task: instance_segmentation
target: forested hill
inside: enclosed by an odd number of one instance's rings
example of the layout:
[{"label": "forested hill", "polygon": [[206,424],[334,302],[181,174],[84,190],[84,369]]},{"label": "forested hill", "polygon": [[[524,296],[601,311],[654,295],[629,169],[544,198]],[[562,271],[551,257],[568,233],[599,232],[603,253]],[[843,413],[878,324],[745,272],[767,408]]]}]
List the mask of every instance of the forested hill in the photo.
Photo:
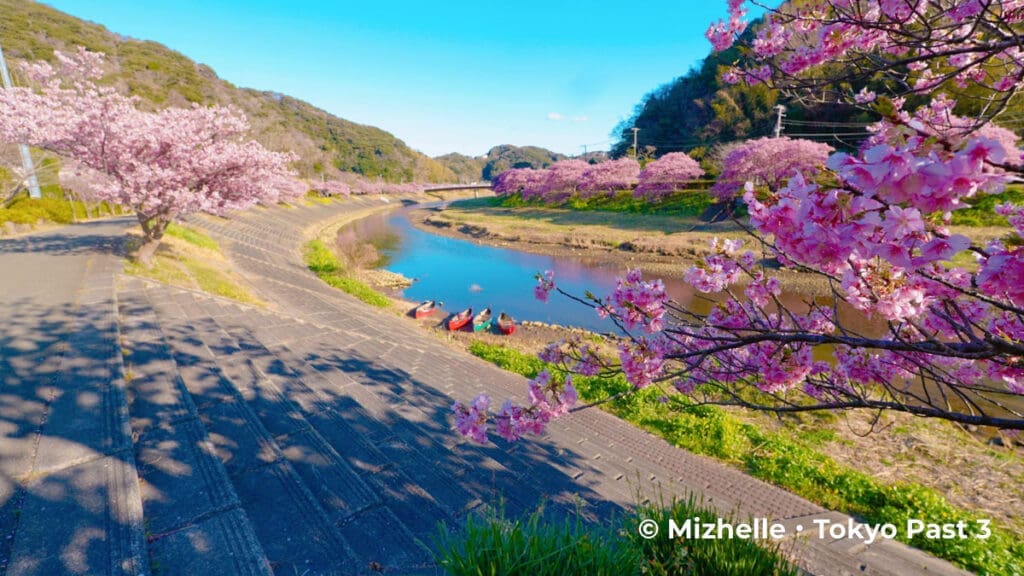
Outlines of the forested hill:
[{"label": "forested hill", "polygon": [[[769,135],[773,132],[776,120],[775,105],[782,104],[786,107],[785,132],[830,144],[838,148],[858,143],[866,123],[876,119],[861,111],[836,104],[811,108],[786,99],[776,91],[761,85],[752,87],[745,84],[727,85],[720,78],[723,69],[739,59],[738,49],[734,48],[720,53],[711,53],[698,65],[682,76],[648,93],[636,107],[631,117],[619,124],[611,135],[615,140],[610,153],[615,157],[625,155],[633,145],[633,127],[639,128],[638,145],[641,154],[657,157],[670,152],[685,151],[700,160],[718,144]],[[754,21],[744,35],[749,37],[760,22]]]},{"label": "forested hill", "polygon": [[142,98],[146,106],[185,106],[191,103],[233,105],[244,111],[253,125],[255,138],[272,149],[293,151],[301,157],[298,168],[304,176],[311,177],[323,173],[329,178],[339,171],[349,171],[393,181],[424,180],[441,182],[455,180],[455,174],[440,163],[410,148],[401,140],[381,129],[352,122],[332,115],[305,102],[280,94],[236,87],[217,76],[213,70],[157,43],[130,39],[111,32],[102,26],[81,20],[31,0],[0,0],[0,40],[17,82],[17,62],[27,60],[53,60],[54,50],[68,51],[79,45],[107,54],[112,69],[104,81],[119,85],[129,92]]},{"label": "forested hill", "polygon": [[[614,129],[611,156],[618,157],[628,154],[633,145],[633,127],[639,128],[638,146],[641,156],[658,157],[669,152],[684,151],[699,160],[711,153],[718,144],[770,135],[776,124],[775,105],[785,105],[785,116],[782,126],[784,135],[827,143],[838,149],[852,149],[866,138],[866,125],[878,119],[874,114],[838,103],[837,89],[849,95],[864,87],[883,93],[893,93],[892,87],[884,88],[891,81],[880,77],[854,79],[850,83],[831,87],[814,96],[818,103],[798,102],[762,85],[752,87],[743,83],[728,85],[721,80],[721,72],[741,58],[736,47],[719,53],[711,52],[709,44],[709,56],[684,75],[648,93],[635,108],[633,114]],[[985,100],[977,97],[976,88],[960,89],[951,82],[940,89],[958,100],[956,113],[966,116],[978,115]],[[996,123],[1021,133],[1024,125],[1019,119],[1024,108],[1024,99],[1018,95],[1007,109],[1016,111],[1017,120],[995,118]],[[753,20],[742,37],[749,40],[760,25],[760,20]],[[913,109],[923,101],[910,96],[908,106]]]},{"label": "forested hill", "polygon": [[530,146],[516,146],[507,144],[492,147],[485,156],[473,157],[453,153],[435,158],[455,173],[460,182],[473,182],[483,180],[490,180],[498,174],[511,168],[544,168],[557,161],[568,158],[563,155],[540,147]]}]

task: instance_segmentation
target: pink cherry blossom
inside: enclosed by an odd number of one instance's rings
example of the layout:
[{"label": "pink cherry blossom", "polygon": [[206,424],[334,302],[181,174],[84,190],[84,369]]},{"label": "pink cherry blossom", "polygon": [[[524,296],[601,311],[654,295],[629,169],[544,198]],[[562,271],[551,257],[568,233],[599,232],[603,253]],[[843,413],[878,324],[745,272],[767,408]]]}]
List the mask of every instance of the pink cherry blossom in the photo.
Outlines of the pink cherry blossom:
[{"label": "pink cherry blossom", "polygon": [[811,176],[822,168],[833,149],[830,145],[807,140],[783,137],[779,138],[761,138],[747,141],[730,147],[720,160],[722,171],[711,191],[722,200],[730,200],[738,195],[746,182],[752,180],[758,184],[767,186],[772,190],[778,190],[788,178],[799,172],[806,177]]},{"label": "pink cherry blossom", "polygon": [[654,201],[659,200],[671,193],[679,190],[688,183],[698,178],[704,174],[698,163],[683,152],[668,153],[647,165],[639,175],[639,183],[634,192],[635,197],[641,197]]},{"label": "pink cherry blossom", "polygon": [[0,90],[0,141],[26,143],[74,160],[79,166],[105,175],[102,186],[94,190],[95,197],[133,209],[147,240],[137,253],[140,261],[147,264],[170,221],[196,211],[217,214],[243,209],[260,202],[270,204],[306,193],[306,187],[297,181],[287,165],[296,158],[290,153],[273,152],[242,136],[250,128],[244,116],[235,109],[220,107],[167,108],[153,112],[139,110],[137,98],[124,96],[114,88],[94,82],[104,65],[102,55],[81,49],[75,55],[56,54],[60,70],[41,64],[30,66],[31,75],[41,87]]},{"label": "pink cherry blossom", "polygon": [[640,164],[631,158],[622,158],[603,162],[592,165],[582,172],[578,186],[581,198],[603,193],[609,196],[620,190],[628,190],[637,184],[640,172]]},{"label": "pink cherry blossom", "polygon": [[456,419],[456,428],[460,434],[467,436],[480,443],[487,443],[488,417],[488,411],[491,401],[490,397],[484,394],[479,394],[469,406],[455,402],[452,408]]}]

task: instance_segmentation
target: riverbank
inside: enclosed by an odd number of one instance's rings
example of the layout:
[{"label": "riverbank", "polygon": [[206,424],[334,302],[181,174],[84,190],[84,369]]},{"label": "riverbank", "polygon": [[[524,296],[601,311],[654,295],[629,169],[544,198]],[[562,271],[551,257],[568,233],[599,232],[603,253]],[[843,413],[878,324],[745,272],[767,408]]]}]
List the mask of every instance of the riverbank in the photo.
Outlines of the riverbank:
[{"label": "riverbank", "polygon": [[[990,438],[975,435],[950,423],[919,419],[901,414],[886,414],[876,420],[873,413],[822,414],[777,418],[771,415],[730,408],[724,411],[743,424],[781,435],[804,447],[808,454],[819,454],[842,466],[870,476],[883,485],[890,486],[911,483],[934,489],[956,507],[989,517],[1014,530],[1024,532],[1024,488],[1015,479],[1024,475],[1024,458],[1008,437],[999,440],[1003,445],[987,443]],[[492,333],[448,332],[442,323],[450,309],[423,320],[408,319],[453,348],[470,351],[476,346],[505,346],[522,353],[533,356],[548,343],[576,334],[597,341],[601,339],[587,333],[536,323],[521,325],[512,337]],[[392,311],[406,316],[417,303],[392,297]],[[450,208],[443,211],[426,209],[410,211],[415,219],[448,213]],[[395,293],[389,286],[369,280],[379,290]],[[611,250],[591,252],[593,258],[605,258]],[[507,241],[508,248],[521,249],[520,245]],[[426,225],[425,231],[437,233],[433,226]],[[562,254],[581,255],[580,249]],[[465,239],[465,234],[445,234]]]},{"label": "riverbank", "polygon": [[[783,438],[801,448],[801,454],[814,459],[828,458],[832,463],[823,474],[837,474],[836,470],[849,469],[868,476],[880,484],[898,491],[911,484],[933,489],[954,506],[992,520],[1018,533],[1024,533],[1024,487],[1018,480],[1024,476],[1024,447],[1009,437],[986,438],[952,423],[902,414],[859,411],[778,416],[725,406],[722,411],[738,423]],[[417,303],[391,296],[395,311],[452,348],[471,353],[481,344],[490,348],[501,346],[533,357],[551,342],[575,336],[599,343],[599,336],[586,331],[531,322],[519,325],[514,335],[506,336],[492,332],[447,331],[443,322],[453,310],[442,310],[425,319],[413,319],[410,313]],[[755,448],[764,457],[778,449],[769,444]],[[834,497],[823,493],[812,499],[830,501]],[[525,401],[525,386],[521,397],[512,397],[514,401]],[[780,462],[796,456],[779,454]],[[716,419],[712,416],[707,425],[714,428]],[[732,440],[722,450],[732,449]]]},{"label": "riverbank", "polygon": [[[743,240],[750,249],[757,249],[756,240],[734,221],[706,222],[698,216],[643,214],[604,211],[585,211],[537,206],[505,207],[493,198],[454,202],[444,209],[412,210],[408,218],[414,226],[427,232],[487,245],[552,256],[570,256],[594,263],[614,263],[624,268],[639,268],[648,276],[682,278],[688,268],[712,252],[711,243],[715,238]],[[829,282],[821,276],[784,269],[776,269],[771,273],[782,282],[784,290],[805,295],[830,294]],[[998,227],[955,227],[954,232],[967,234],[983,244],[1005,234],[1006,229]]]}]

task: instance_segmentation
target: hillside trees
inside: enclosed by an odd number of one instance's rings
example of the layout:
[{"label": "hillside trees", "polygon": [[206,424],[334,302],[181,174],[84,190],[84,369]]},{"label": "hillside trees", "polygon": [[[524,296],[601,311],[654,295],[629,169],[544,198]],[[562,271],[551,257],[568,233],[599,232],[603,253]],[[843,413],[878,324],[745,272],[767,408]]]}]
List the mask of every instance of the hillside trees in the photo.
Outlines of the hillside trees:
[{"label": "hillside trees", "polygon": [[300,157],[292,165],[301,176],[307,178],[337,178],[347,171],[354,171],[374,180],[381,178],[390,182],[417,180],[452,182],[455,175],[384,130],[342,119],[300,100],[279,93],[237,87],[218,77],[214,70],[160,44],[120,36],[97,24],[78,19],[39,2],[24,0],[0,0],[0,28],[3,32],[3,47],[12,67],[20,62],[45,60],[56,67],[55,51],[67,51],[78,45],[108,55],[101,84],[117,86],[124,94],[139,96],[138,106],[146,112],[169,106],[186,107],[194,103],[204,106],[224,106],[237,109],[249,119],[252,138],[271,150],[297,153]]},{"label": "hillside trees", "polygon": [[26,67],[26,72],[40,88],[16,88],[0,91],[0,141],[26,143],[74,160],[79,166],[102,175],[93,179],[100,184],[93,191],[97,200],[107,200],[134,210],[146,238],[136,257],[147,265],[170,222],[183,215],[199,211],[216,214],[299,195],[305,191],[288,167],[292,155],[269,151],[258,143],[241,138],[249,126],[240,112],[222,107],[169,108],[155,112],[140,111],[137,98],[121,95],[116,89],[95,84],[103,63],[102,55],[81,48],[74,55],[56,54],[60,69],[56,70],[46,62],[36,62]]}]

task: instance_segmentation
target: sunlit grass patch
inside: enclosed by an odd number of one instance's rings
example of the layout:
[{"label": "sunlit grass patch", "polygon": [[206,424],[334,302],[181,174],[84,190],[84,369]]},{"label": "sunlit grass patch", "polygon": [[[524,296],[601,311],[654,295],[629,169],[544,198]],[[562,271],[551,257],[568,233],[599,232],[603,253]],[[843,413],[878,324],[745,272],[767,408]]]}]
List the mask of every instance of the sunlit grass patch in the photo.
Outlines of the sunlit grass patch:
[{"label": "sunlit grass patch", "polygon": [[165,234],[172,237],[179,238],[195,246],[218,252],[220,251],[219,244],[209,236],[197,230],[177,224],[171,222],[166,229]]},{"label": "sunlit grass patch", "polygon": [[344,266],[338,258],[323,241],[316,239],[306,243],[303,251],[305,262],[310,270],[326,283],[351,295],[370,305],[380,308],[388,308],[391,304],[390,299],[374,290],[364,283],[348,274]]},{"label": "sunlit grass patch", "polygon": [[106,202],[87,205],[80,201],[69,201],[57,192],[50,190],[44,197],[35,199],[23,196],[14,199],[5,206],[0,207],[0,225],[6,222],[34,225],[40,221],[57,224],[69,224],[74,222],[91,218],[116,215],[124,213],[120,207],[112,206]]},{"label": "sunlit grass patch", "polygon": [[[463,527],[455,530],[442,523],[435,539],[438,565],[454,576],[471,576],[505,574],[522,574],[557,576],[581,574],[615,576],[633,574],[660,576],[713,574],[717,576],[787,576],[801,573],[785,559],[777,545],[763,545],[747,539],[691,539],[669,538],[669,520],[683,521],[695,517],[715,520],[722,515],[692,499],[646,504],[606,525],[584,524],[579,517],[557,521],[547,520],[540,510],[520,519],[510,519],[503,512],[488,509],[481,515],[470,514]],[[658,536],[647,540],[640,536],[640,525],[653,523],[659,527]]]},{"label": "sunlit grass patch", "polygon": [[189,289],[198,290],[247,304],[264,305],[261,301],[247,289],[241,280],[228,271],[228,264],[215,241],[204,233],[189,227],[173,224],[168,228],[159,248],[153,257],[149,269],[132,259],[128,261],[125,268],[126,273]]},{"label": "sunlit grass patch", "polygon": [[[1024,557],[1024,541],[1014,537],[1013,530],[992,523],[990,538],[977,538],[979,525],[974,521],[985,516],[955,506],[934,489],[910,482],[883,483],[865,473],[841,464],[815,449],[828,439],[828,434],[798,434],[769,431],[749,423],[718,407],[694,405],[682,395],[674,394],[667,398],[657,387],[649,387],[608,401],[601,408],[686,450],[722,460],[753,476],[777,485],[828,508],[850,514],[866,523],[892,523],[900,527],[899,539],[978,573],[997,575],[1014,575],[1020,558]],[[470,345],[470,352],[507,370],[532,378],[547,366],[558,379],[559,371],[530,355],[501,346],[475,342]],[[613,378],[573,376],[581,400],[589,403],[603,401],[632,388],[620,374]],[[966,521],[971,538],[963,539],[928,539],[920,535],[907,541],[903,528],[910,518],[941,524]]]}]

